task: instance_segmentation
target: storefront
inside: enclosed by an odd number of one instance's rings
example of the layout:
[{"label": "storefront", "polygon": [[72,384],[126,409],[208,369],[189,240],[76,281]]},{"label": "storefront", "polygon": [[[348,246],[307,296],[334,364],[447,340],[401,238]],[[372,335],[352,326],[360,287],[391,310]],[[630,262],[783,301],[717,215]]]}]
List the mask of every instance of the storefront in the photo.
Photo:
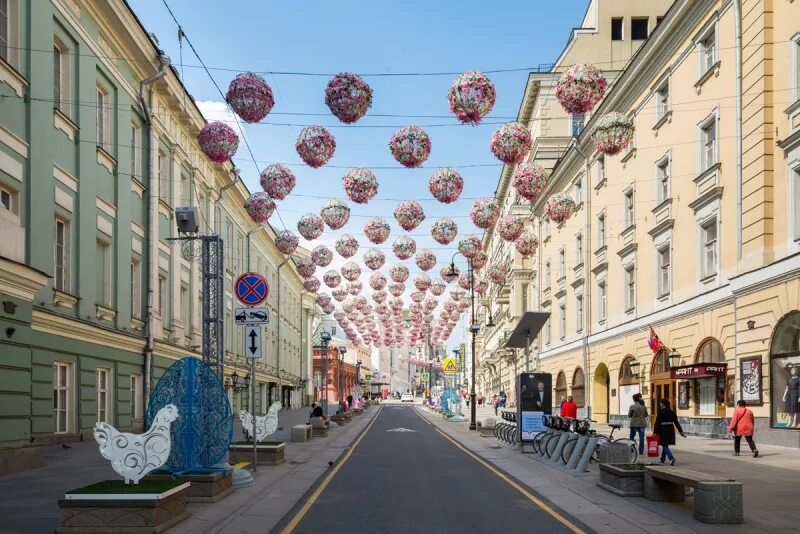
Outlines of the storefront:
[{"label": "storefront", "polygon": [[[800,311],[793,311],[782,318],[776,326],[770,348],[770,377],[771,427],[778,429],[800,429]],[[760,397],[761,366],[749,365],[747,377],[742,371],[742,393]]]},{"label": "storefront", "polygon": [[[627,414],[630,406],[633,402],[633,396],[640,392],[639,376],[632,373],[631,364],[636,359],[631,355],[626,356],[621,365],[619,371],[618,386],[619,384],[618,392],[619,405],[618,414]],[[637,367],[637,373],[639,372]]]}]

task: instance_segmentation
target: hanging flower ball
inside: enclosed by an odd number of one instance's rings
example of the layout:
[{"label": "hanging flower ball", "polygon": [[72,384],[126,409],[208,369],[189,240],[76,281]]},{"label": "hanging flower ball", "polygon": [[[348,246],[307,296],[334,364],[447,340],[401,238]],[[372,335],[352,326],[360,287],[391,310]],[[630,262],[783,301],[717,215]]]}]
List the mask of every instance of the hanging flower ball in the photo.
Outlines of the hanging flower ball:
[{"label": "hanging flower ball", "polygon": [[355,255],[358,250],[358,241],[354,237],[349,234],[343,234],[336,240],[335,247],[336,251],[344,258],[349,258]]},{"label": "hanging flower ball", "polygon": [[314,273],[316,269],[316,265],[312,262],[310,258],[304,258],[296,261],[296,266],[297,270],[301,277],[306,278],[310,278]]},{"label": "hanging flower ball", "polygon": [[387,297],[387,292],[383,290],[377,290],[372,293],[372,298],[376,303],[381,304],[385,302]]},{"label": "hanging flower ball", "polygon": [[427,294],[423,291],[416,291],[411,293],[410,297],[413,302],[418,303],[422,302]]},{"label": "hanging flower ball", "polygon": [[415,262],[418,267],[423,271],[427,271],[431,269],[436,265],[437,259],[434,253],[427,249],[422,249],[416,254],[415,258]]},{"label": "hanging flower ball", "polygon": [[346,288],[337,288],[332,291],[332,295],[334,299],[340,302],[344,301],[348,296],[349,294]]},{"label": "hanging flower ball", "polygon": [[531,231],[523,231],[516,239],[514,243],[518,253],[525,257],[533,255],[536,251],[539,243],[537,238]]},{"label": "hanging flower ball", "polygon": [[446,288],[446,284],[440,280],[436,280],[431,283],[430,291],[433,295],[438,296],[442,295]]},{"label": "hanging flower ball", "polygon": [[419,273],[421,274],[416,275],[414,279],[414,286],[420,291],[425,291],[430,288],[432,284],[432,280],[430,276],[424,273]]},{"label": "hanging flower ball", "polygon": [[524,228],[524,223],[522,218],[512,215],[508,215],[499,219],[496,226],[496,229],[501,238],[507,241],[514,241],[522,232]]},{"label": "hanging flower ball", "polygon": [[336,146],[335,138],[323,127],[318,125],[309,125],[301,130],[296,142],[296,151],[305,163],[314,168],[319,168],[328,162],[334,154]]},{"label": "hanging flower ball", "polygon": [[378,182],[373,172],[365,168],[357,168],[348,172],[343,179],[344,188],[349,198],[354,202],[360,204],[365,204],[377,194],[378,188]]},{"label": "hanging flower ball", "polygon": [[450,109],[461,122],[475,125],[479,123],[482,118],[492,110],[496,97],[495,85],[484,73],[476,71],[469,71],[458,75],[448,91],[448,100]]},{"label": "hanging flower ball", "polygon": [[341,276],[337,271],[332,269],[327,271],[323,276],[323,280],[326,285],[331,288],[336,288],[340,285],[341,281]]},{"label": "hanging flower ball", "polygon": [[296,183],[296,179],[294,175],[288,167],[279,163],[268,165],[261,173],[260,176],[260,183],[263,190],[273,199],[282,200],[291,193]]},{"label": "hanging flower ball", "polygon": [[475,285],[474,289],[477,294],[483,295],[486,291],[488,288],[488,283],[487,281],[481,278],[479,278],[475,280]]},{"label": "hanging flower ball", "polygon": [[321,293],[316,296],[316,297],[315,301],[317,305],[324,306],[330,303],[331,299],[329,295],[325,293]]},{"label": "hanging flower ball", "polygon": [[351,124],[356,122],[366,114],[372,103],[372,88],[359,76],[352,73],[339,73],[330,80],[325,90],[325,102],[335,117],[346,124]]},{"label": "hanging flower ball", "polygon": [[452,299],[456,302],[457,302],[461,301],[464,296],[464,290],[463,290],[459,288],[455,288],[450,291],[450,295]]},{"label": "hanging flower ball", "polygon": [[330,303],[326,305],[321,307],[322,311],[326,314],[330,314],[334,312],[335,311],[335,307],[333,303]]},{"label": "hanging flower ball", "polygon": [[246,123],[257,123],[267,116],[274,104],[273,94],[267,82],[260,76],[251,72],[238,74],[231,82],[225,98],[236,114],[240,116]]},{"label": "hanging flower ball", "polygon": [[216,163],[223,163],[229,161],[234,155],[238,147],[239,139],[236,133],[232,128],[225,124],[220,122],[213,122],[204,125],[198,134],[197,139],[203,153],[212,161]]},{"label": "hanging flower ball", "polygon": [[458,226],[452,219],[446,218],[438,218],[433,223],[431,227],[431,235],[435,241],[443,245],[451,243],[458,233]]},{"label": "hanging flower ball", "polygon": [[416,243],[413,238],[406,236],[399,236],[394,242],[392,246],[393,251],[397,258],[402,260],[409,259],[416,251]]},{"label": "hanging flower ball", "polygon": [[607,82],[598,69],[588,64],[575,64],[563,73],[556,85],[555,94],[563,109],[568,113],[573,115],[589,113],[602,98],[607,87]]},{"label": "hanging flower ball", "polygon": [[367,267],[373,271],[379,269],[384,265],[385,261],[385,257],[384,253],[380,249],[373,248],[366,251],[363,257],[364,263]]},{"label": "hanging flower ball", "polygon": [[496,283],[501,283],[505,282],[508,275],[509,275],[510,269],[509,265],[506,263],[495,263],[490,266],[488,270],[488,275],[491,280]]},{"label": "hanging flower ball", "polygon": [[485,229],[492,227],[496,222],[500,213],[500,208],[496,200],[492,198],[481,198],[476,201],[470,212],[470,216],[473,222],[478,228]]},{"label": "hanging flower ball", "polygon": [[391,266],[389,270],[390,277],[394,282],[401,283],[405,282],[409,276],[409,270],[405,265],[401,264],[397,264]]},{"label": "hanging flower ball", "polygon": [[460,272],[457,266],[453,265],[451,270],[451,265],[445,265],[440,271],[440,275],[443,281],[448,284],[454,280],[459,276]]},{"label": "hanging flower ball", "polygon": [[634,131],[634,124],[632,119],[618,112],[612,112],[603,116],[598,120],[592,135],[597,150],[611,156],[616,155],[628,147],[633,137]]},{"label": "hanging flower ball", "polygon": [[310,292],[315,293],[319,290],[320,286],[320,282],[317,278],[312,276],[305,279],[304,282],[304,290]]},{"label": "hanging flower ball", "polygon": [[425,216],[424,212],[421,206],[418,202],[411,200],[399,202],[394,211],[394,216],[401,228],[407,231],[410,231],[414,229],[424,220]]},{"label": "hanging flower ball", "polygon": [[349,281],[352,282],[356,280],[360,277],[361,273],[361,268],[356,263],[352,261],[347,261],[341,268],[342,276]]},{"label": "hanging flower ball", "polygon": [[299,237],[290,230],[284,230],[277,233],[275,241],[275,244],[279,251],[284,254],[289,255],[293,254],[298,246],[299,242]]},{"label": "hanging flower ball", "polygon": [[559,225],[569,219],[574,212],[576,207],[575,203],[569,195],[562,193],[554,193],[547,201],[545,205],[545,213],[549,220]]},{"label": "hanging flower ball", "polygon": [[333,256],[333,252],[327,246],[323,245],[317,245],[311,252],[311,259],[316,266],[323,267],[327,267],[332,262]]},{"label": "hanging flower ball", "polygon": [[322,233],[324,229],[324,224],[323,219],[318,215],[313,213],[309,213],[302,216],[298,221],[297,225],[298,231],[305,239],[310,241],[319,237]]},{"label": "hanging flower ball", "polygon": [[408,168],[415,168],[420,166],[428,159],[431,149],[431,142],[429,136],[422,128],[415,126],[406,126],[397,130],[393,135],[390,141],[389,145],[391,152],[396,160],[404,166]]},{"label": "hanging flower ball", "polygon": [[474,270],[480,270],[486,265],[488,260],[488,256],[482,251],[477,251],[474,256],[470,259]]},{"label": "hanging flower ball", "polygon": [[539,164],[522,164],[516,168],[513,180],[514,187],[518,194],[530,202],[535,203],[539,198],[543,192],[547,184],[547,180],[544,169]]},{"label": "hanging flower ball", "polygon": [[395,283],[389,284],[388,291],[389,289],[389,293],[396,297],[401,296],[405,291],[405,286],[403,283],[399,283]]},{"label": "hanging flower ball", "polygon": [[464,272],[459,275],[458,280],[458,286],[465,290],[469,290],[471,285],[471,277],[469,272]]},{"label": "hanging flower ball", "polygon": [[341,228],[349,221],[350,215],[350,208],[342,201],[333,197],[332,199],[327,200],[321,209],[320,214],[323,220],[331,229],[336,230]]},{"label": "hanging flower ball", "polygon": [[457,201],[463,189],[464,183],[463,179],[457,171],[451,168],[447,167],[439,169],[432,174],[429,180],[429,189],[432,195],[439,201],[443,203],[451,203]]},{"label": "hanging flower ball", "polygon": [[528,154],[532,147],[532,138],[530,132],[522,123],[510,122],[502,125],[493,132],[490,147],[493,154],[502,162],[508,164],[512,164],[521,163]]},{"label": "hanging flower ball", "polygon": [[381,272],[375,272],[370,275],[369,281],[370,287],[374,290],[381,290],[385,287],[387,282],[386,278]]},{"label": "hanging flower ball", "polygon": [[265,224],[274,211],[276,206],[272,200],[265,192],[255,192],[246,201],[244,207],[251,219],[257,224]]},{"label": "hanging flower ball", "polygon": [[389,224],[383,219],[379,217],[374,217],[367,222],[364,228],[364,233],[371,242],[375,244],[382,244],[388,239],[391,230]]}]

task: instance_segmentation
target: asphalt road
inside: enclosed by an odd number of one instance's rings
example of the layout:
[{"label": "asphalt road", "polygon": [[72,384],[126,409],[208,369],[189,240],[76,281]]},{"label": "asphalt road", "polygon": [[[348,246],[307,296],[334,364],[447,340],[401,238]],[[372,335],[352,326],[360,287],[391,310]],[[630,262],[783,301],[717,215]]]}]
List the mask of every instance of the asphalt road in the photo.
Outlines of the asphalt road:
[{"label": "asphalt road", "polygon": [[[550,534],[574,531],[446,438],[409,406],[384,406],[372,426],[320,493],[314,489],[280,522],[275,531],[286,532],[286,527],[296,527],[291,532],[304,533],[401,532],[405,534],[428,533],[491,533],[521,531],[541,531]],[[573,528],[587,531],[586,527],[575,521]],[[558,510],[568,523],[575,520]],[[414,430],[410,432],[390,431],[399,428]]]}]

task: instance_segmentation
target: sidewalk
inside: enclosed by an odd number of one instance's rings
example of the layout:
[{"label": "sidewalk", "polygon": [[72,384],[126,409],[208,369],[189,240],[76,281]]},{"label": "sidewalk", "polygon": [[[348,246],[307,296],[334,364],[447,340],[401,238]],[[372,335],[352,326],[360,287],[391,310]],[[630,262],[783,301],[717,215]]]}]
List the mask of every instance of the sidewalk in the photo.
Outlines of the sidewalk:
[{"label": "sidewalk", "polygon": [[[685,503],[656,503],[643,498],[621,498],[597,487],[598,466],[591,463],[592,476],[576,478],[516,450],[503,446],[494,438],[482,438],[475,432],[469,432],[467,423],[448,423],[440,417],[420,409],[424,417],[475,454],[504,470],[558,507],[567,511],[600,532],[673,532],[677,529],[693,532],[749,532],[768,533],[797,532],[797,508],[793,505],[800,482],[800,450],[773,446],[759,446],[760,457],[753,459],[744,443],[741,457],[732,457],[733,441],[693,438],[679,438],[674,450],[678,466],[733,478],[743,483],[745,507],[743,525],[707,525],[693,520],[690,499]],[[477,418],[495,417],[492,408],[478,407]],[[615,436],[628,437],[628,428],[617,430]],[[597,426],[598,432],[607,433],[609,427]],[[646,457],[640,460],[647,464],[654,460]]]}]

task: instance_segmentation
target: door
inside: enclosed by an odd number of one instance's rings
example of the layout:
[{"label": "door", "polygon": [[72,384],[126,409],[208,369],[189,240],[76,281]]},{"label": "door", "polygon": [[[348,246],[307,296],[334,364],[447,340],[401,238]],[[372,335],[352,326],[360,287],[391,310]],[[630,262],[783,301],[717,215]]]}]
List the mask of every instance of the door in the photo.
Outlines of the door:
[{"label": "door", "polygon": [[668,399],[673,410],[676,410],[676,393],[675,382],[671,380],[665,380],[651,383],[651,404],[650,408],[651,420],[651,425],[654,425],[655,417],[658,413],[661,399]]}]

